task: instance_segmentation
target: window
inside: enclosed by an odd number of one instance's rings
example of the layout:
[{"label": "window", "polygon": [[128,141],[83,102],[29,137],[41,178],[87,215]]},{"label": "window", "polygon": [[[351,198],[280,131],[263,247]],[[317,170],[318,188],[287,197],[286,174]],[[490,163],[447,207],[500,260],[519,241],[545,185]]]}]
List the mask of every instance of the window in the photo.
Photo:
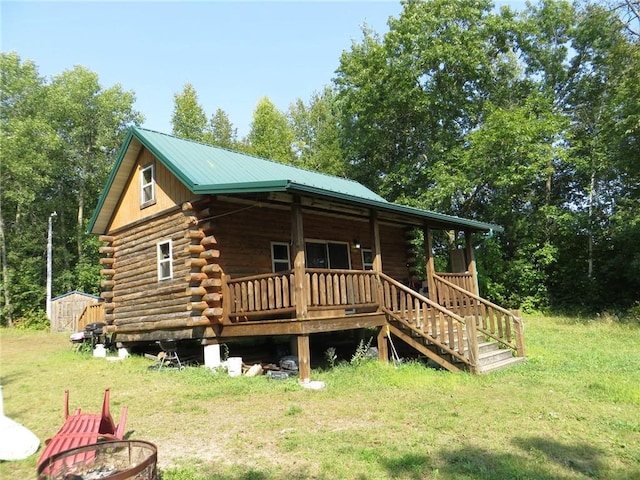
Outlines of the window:
[{"label": "window", "polygon": [[141,207],[145,207],[151,205],[155,203],[155,176],[154,165],[150,163],[150,165],[143,167],[140,172],[141,192]]},{"label": "window", "polygon": [[361,250],[362,254],[362,259],[363,269],[366,270],[373,270],[373,251],[370,249],[363,249]]},{"label": "window", "polygon": [[271,242],[272,258],[272,266],[273,272],[277,272],[286,271],[291,269],[290,262],[290,253],[289,244],[280,242]]},{"label": "window", "polygon": [[311,268],[350,269],[349,243],[309,241],[305,244],[306,265]]},{"label": "window", "polygon": [[164,280],[171,279],[173,275],[172,262],[172,245],[171,240],[163,242],[157,244],[157,260],[158,280]]}]

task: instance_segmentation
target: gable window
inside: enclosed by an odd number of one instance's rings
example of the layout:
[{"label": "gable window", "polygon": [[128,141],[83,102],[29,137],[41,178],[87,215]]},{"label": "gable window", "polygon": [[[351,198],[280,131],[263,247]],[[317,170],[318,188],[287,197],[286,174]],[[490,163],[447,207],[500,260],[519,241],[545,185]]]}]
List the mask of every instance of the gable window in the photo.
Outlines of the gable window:
[{"label": "gable window", "polygon": [[345,242],[334,242],[312,241],[307,241],[305,245],[306,265],[310,268],[350,269],[349,244]]},{"label": "gable window", "polygon": [[155,203],[155,169],[153,163],[142,168],[140,172],[141,194],[141,208],[151,205]]},{"label": "gable window", "polygon": [[361,250],[362,254],[362,259],[363,269],[366,270],[373,270],[373,251],[370,249],[363,249]]},{"label": "gable window", "polygon": [[290,262],[290,251],[288,243],[280,242],[271,242],[272,260],[272,268],[273,272],[287,271],[291,269]]},{"label": "gable window", "polygon": [[167,280],[173,278],[172,257],[172,244],[171,239],[157,244],[157,262],[158,280]]}]

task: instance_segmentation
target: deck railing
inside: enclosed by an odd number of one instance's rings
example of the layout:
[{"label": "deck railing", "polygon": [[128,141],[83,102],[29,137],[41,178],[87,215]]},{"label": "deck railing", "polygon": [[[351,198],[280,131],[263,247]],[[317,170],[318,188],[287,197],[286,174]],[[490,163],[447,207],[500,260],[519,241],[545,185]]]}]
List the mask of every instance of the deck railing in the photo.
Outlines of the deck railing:
[{"label": "deck railing", "polygon": [[380,274],[381,284],[384,297],[383,308],[387,314],[427,339],[430,344],[449,354],[473,369],[477,366],[478,350],[477,335],[474,322],[465,322],[464,318],[384,274]]},{"label": "deck railing", "polygon": [[475,279],[473,275],[469,273],[459,273],[437,272],[436,275],[441,278],[461,288],[466,291],[471,292],[475,292],[476,288]]},{"label": "deck railing", "polygon": [[[294,314],[296,303],[293,286],[296,276],[290,271],[227,279],[226,283],[229,300],[229,316],[232,321],[248,320],[257,316],[285,316]],[[305,269],[306,294],[306,303],[309,310],[345,310],[363,308],[375,308],[379,306],[376,275],[370,271],[311,269]]]},{"label": "deck railing", "polygon": [[75,328],[76,332],[84,331],[87,324],[99,322],[105,323],[105,314],[104,303],[100,302],[95,304],[88,305],[78,319]]},{"label": "deck railing", "polygon": [[293,289],[294,281],[294,275],[289,271],[236,278],[226,278],[226,291],[222,295],[228,294],[228,301],[229,317],[233,320],[248,320],[258,315],[275,315],[286,316],[295,313],[295,298]]},{"label": "deck railing", "polygon": [[378,284],[376,275],[371,271],[313,269],[306,269],[305,276],[307,287],[307,304],[310,309],[356,308],[377,306],[379,303],[377,289]]},{"label": "deck railing", "polygon": [[512,312],[476,295],[445,278],[443,274],[436,274],[434,278],[436,289],[436,298],[438,303],[466,318],[473,317],[479,332],[516,351],[517,356],[525,357],[522,320]]}]

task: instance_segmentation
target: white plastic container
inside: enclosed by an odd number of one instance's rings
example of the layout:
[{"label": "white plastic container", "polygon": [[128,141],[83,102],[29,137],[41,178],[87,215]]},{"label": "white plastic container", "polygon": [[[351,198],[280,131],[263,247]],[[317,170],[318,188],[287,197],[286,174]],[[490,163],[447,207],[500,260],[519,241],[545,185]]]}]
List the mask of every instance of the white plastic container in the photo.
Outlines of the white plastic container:
[{"label": "white plastic container", "polygon": [[242,357],[229,357],[227,361],[227,365],[228,375],[232,377],[242,376]]},{"label": "white plastic container", "polygon": [[204,346],[204,363],[206,368],[214,369],[221,366],[220,345],[218,344],[213,344]]},{"label": "white plastic container", "polygon": [[95,357],[106,358],[106,350],[104,345],[102,344],[96,344],[94,349],[93,352],[93,356]]}]

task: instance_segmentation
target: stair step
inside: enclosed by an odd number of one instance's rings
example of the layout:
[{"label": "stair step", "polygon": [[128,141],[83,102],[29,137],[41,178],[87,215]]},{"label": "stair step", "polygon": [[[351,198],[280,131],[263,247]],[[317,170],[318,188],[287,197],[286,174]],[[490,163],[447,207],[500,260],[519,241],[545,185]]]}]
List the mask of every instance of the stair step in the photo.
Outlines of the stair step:
[{"label": "stair step", "polygon": [[488,365],[481,365],[479,369],[479,373],[483,374],[500,370],[526,361],[524,357],[511,357],[497,362],[492,363]]},{"label": "stair step", "polygon": [[507,360],[513,357],[513,352],[509,349],[498,349],[490,351],[479,354],[479,364],[484,367],[494,363],[497,363],[503,360]]},{"label": "stair step", "polygon": [[491,352],[498,350],[499,350],[499,343],[494,341],[488,342],[483,341],[478,343],[478,348],[479,354],[481,354]]}]

